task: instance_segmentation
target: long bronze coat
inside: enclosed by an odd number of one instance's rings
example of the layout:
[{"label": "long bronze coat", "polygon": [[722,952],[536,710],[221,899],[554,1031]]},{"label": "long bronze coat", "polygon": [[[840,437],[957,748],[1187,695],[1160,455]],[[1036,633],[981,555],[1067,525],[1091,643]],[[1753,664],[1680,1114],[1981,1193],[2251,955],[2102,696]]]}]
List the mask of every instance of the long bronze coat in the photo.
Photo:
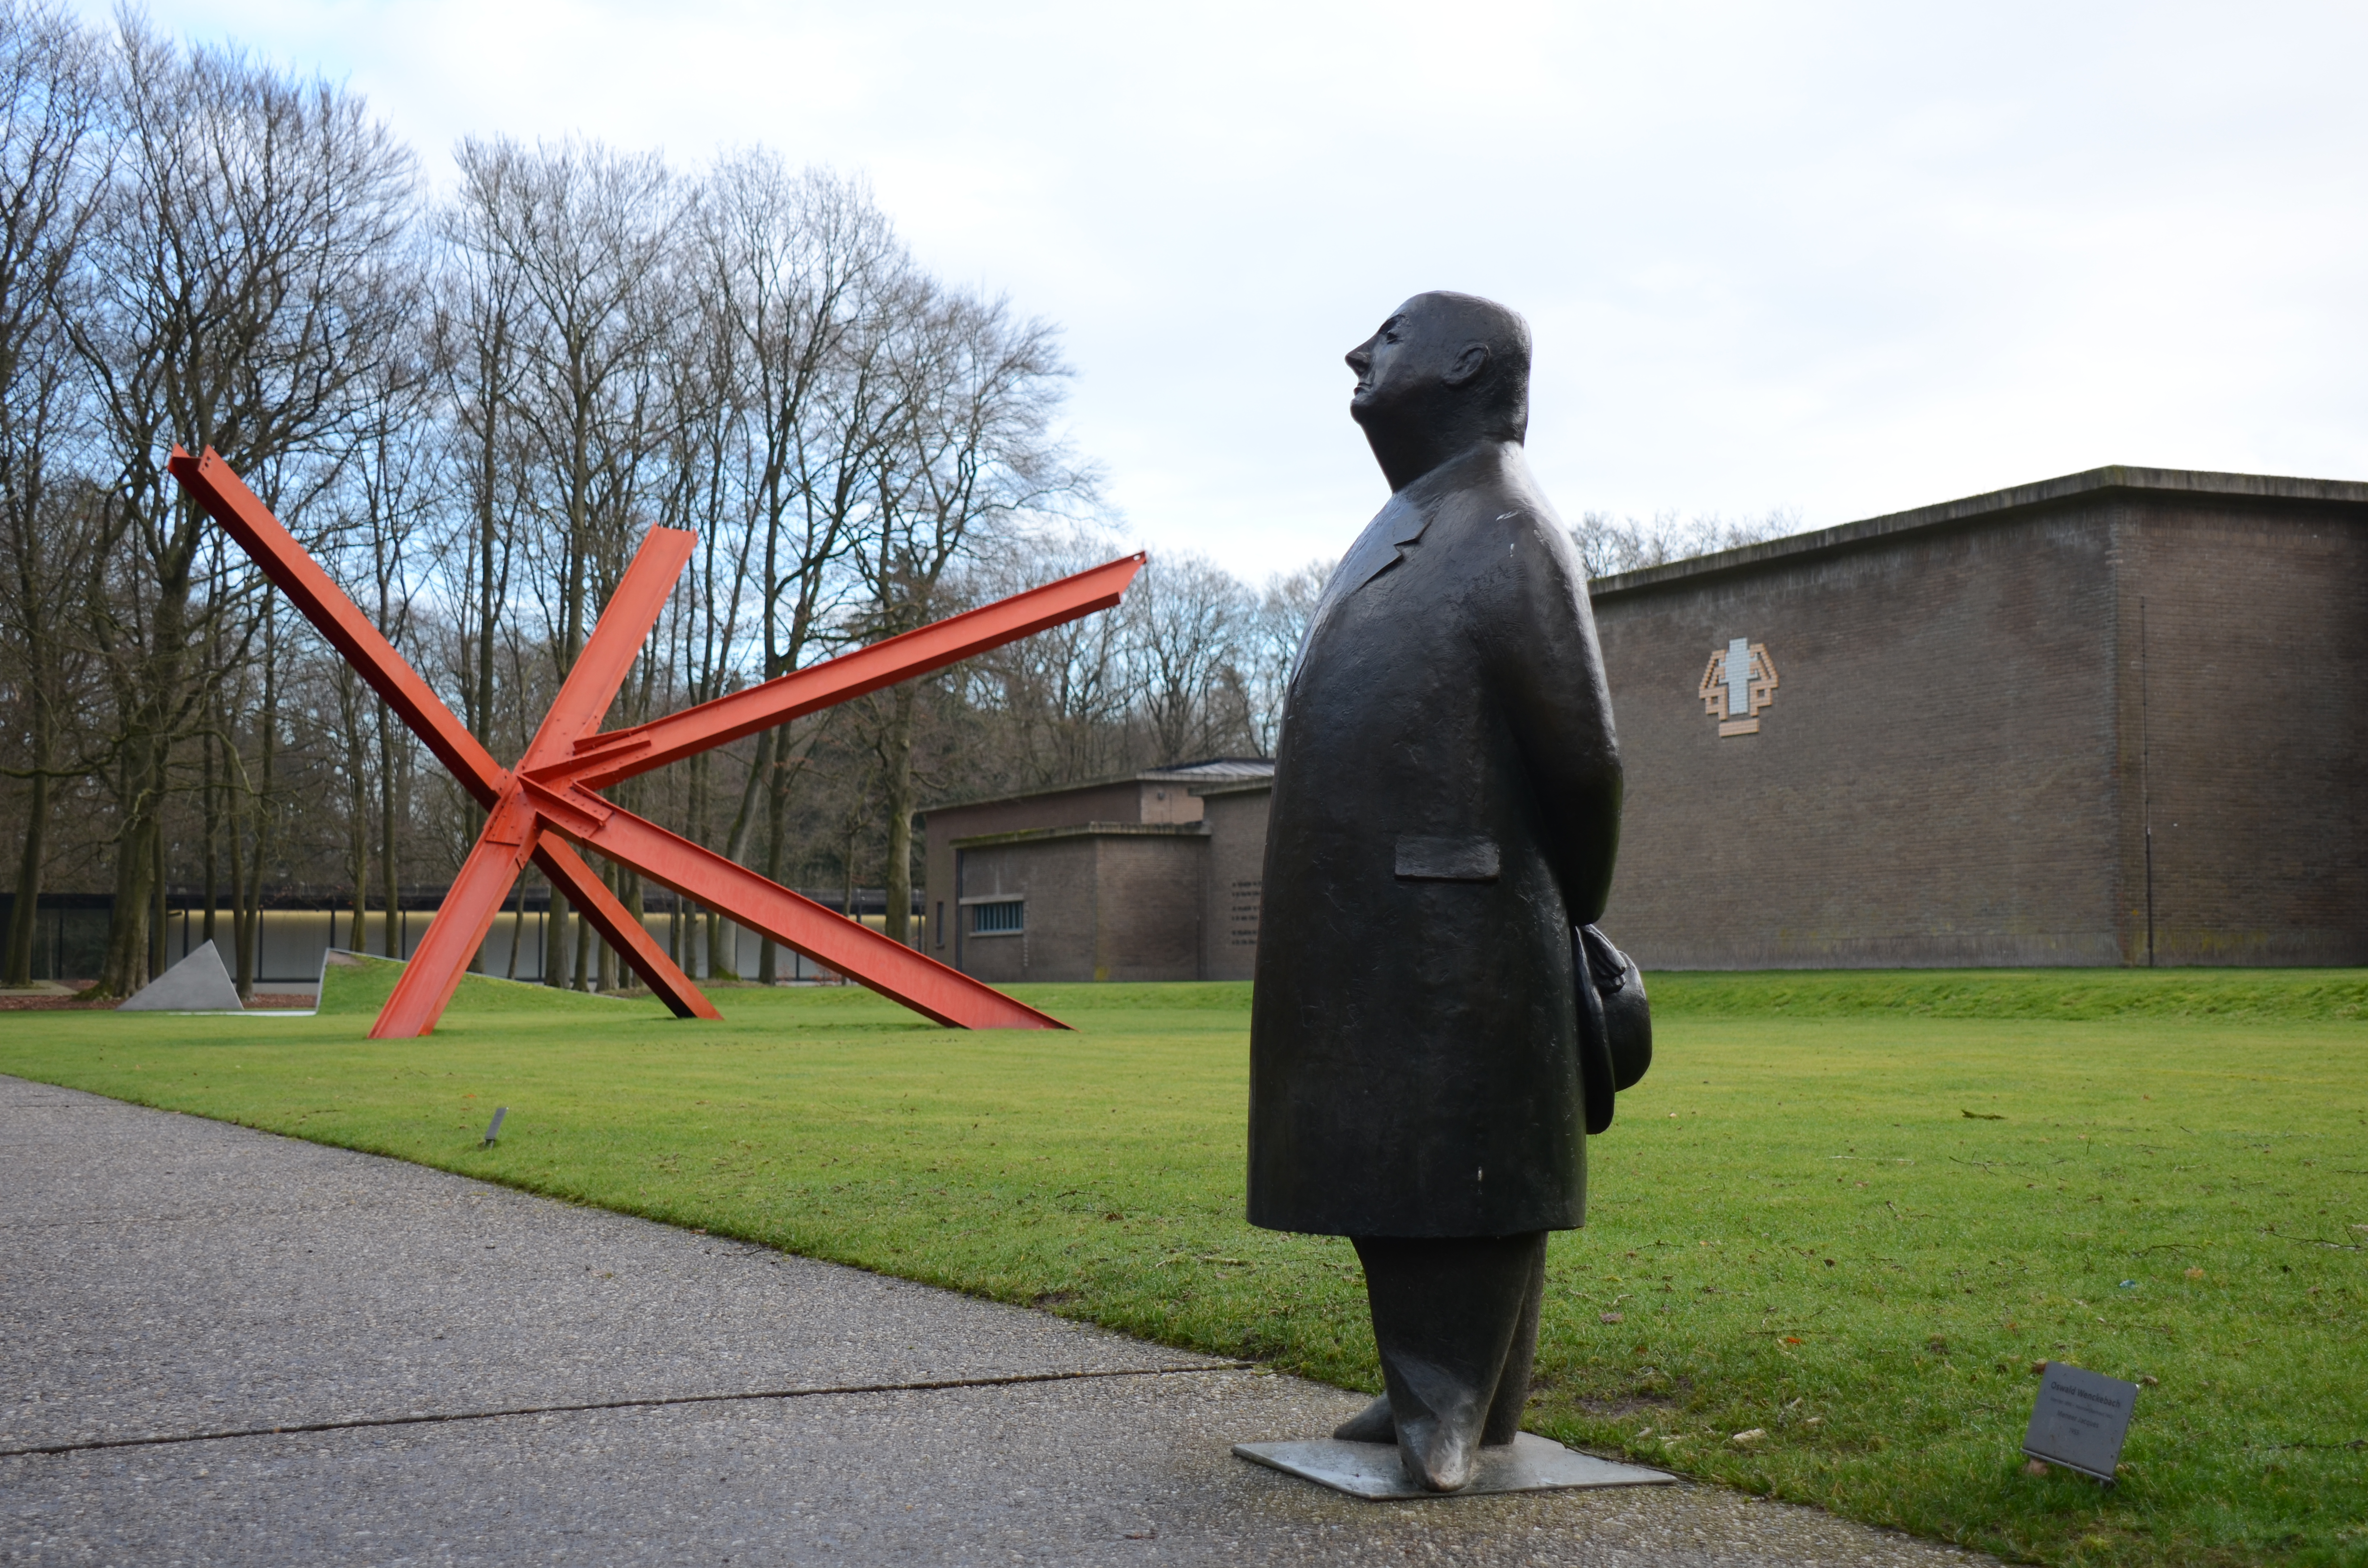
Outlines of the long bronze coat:
[{"label": "long bronze coat", "polygon": [[1486,444],[1399,491],[1362,534],[1326,586],[1292,677],[1272,795],[1251,1032],[1248,1220],[1268,1229],[1395,1237],[1494,1235],[1579,1226],[1585,1208],[1583,1104],[1577,1053],[1572,926],[1600,915],[1616,850],[1622,774],[1583,571],[1563,526],[1534,483],[1518,445]]}]

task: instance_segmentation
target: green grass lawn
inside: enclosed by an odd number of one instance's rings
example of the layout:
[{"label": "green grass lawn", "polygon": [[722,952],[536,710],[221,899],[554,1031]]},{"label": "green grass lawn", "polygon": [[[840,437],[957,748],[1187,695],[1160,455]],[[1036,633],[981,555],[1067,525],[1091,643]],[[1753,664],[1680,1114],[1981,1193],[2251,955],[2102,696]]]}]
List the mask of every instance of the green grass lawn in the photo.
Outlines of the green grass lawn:
[{"label": "green grass lawn", "polygon": [[[1656,976],[1657,1062],[1590,1150],[1590,1225],[1554,1240],[1531,1428],[1568,1441],[2019,1558],[2066,1563],[2368,1562],[2368,976],[2354,971]],[[1378,1382],[1353,1255],[1345,1241],[1258,1233],[1241,1221],[1247,987],[1232,985],[1026,987],[1076,1033],[961,1033],[933,1028],[859,990],[723,991],[723,1024],[675,1023],[655,1006],[471,981],[432,1040],[378,1043],[361,1038],[392,970],[341,971],[322,1017],[222,1019],[95,1013],[0,1013],[0,1070],[433,1165],[1067,1314],[1371,1391]],[[2044,1358],[2145,1381],[2119,1489],[2023,1471],[2018,1446]],[[511,1108],[498,1147],[476,1146],[495,1105]]]}]

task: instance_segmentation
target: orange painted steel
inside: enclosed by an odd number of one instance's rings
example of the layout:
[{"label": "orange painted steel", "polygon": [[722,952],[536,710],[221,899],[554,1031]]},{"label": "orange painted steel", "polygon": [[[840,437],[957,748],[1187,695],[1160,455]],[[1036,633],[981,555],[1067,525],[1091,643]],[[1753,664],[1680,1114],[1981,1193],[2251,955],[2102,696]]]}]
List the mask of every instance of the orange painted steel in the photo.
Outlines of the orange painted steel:
[{"label": "orange painted steel", "polygon": [[[431,1032],[524,864],[541,846],[541,829],[513,776],[372,1029],[373,1038],[407,1038]],[[581,736],[595,729],[621,685],[696,542],[694,534],[656,527],[648,533],[576,659],[520,763],[518,772],[569,752]],[[661,963],[668,973],[680,973],[639,922],[619,906],[612,915],[605,887],[599,898],[584,907],[584,917],[638,971]],[[720,1017],[710,1001],[683,975],[677,1016]]]},{"label": "orange painted steel", "polygon": [[370,1032],[374,1039],[429,1034],[516,879],[530,859],[678,1017],[719,1017],[711,1004],[565,841],[574,840],[946,1026],[974,1028],[1066,1028],[1057,1020],[612,804],[595,790],[1115,605],[1144,558],[1122,559],[630,730],[595,733],[690,555],[694,534],[654,528],[637,551],[517,769],[504,770],[233,472],[210,449],[199,459],[176,447],[169,470],[489,812],[486,824]]},{"label": "orange painted steel", "polygon": [[578,740],[570,757],[545,764],[538,756],[519,766],[554,790],[572,783],[595,790],[937,669],[1092,612],[1115,607],[1144,561],[1135,554],[641,725]]},{"label": "orange painted steel", "polygon": [[[491,811],[517,791],[514,780],[226,464],[210,449],[199,459],[176,446],[168,465],[172,473],[476,799]],[[584,917],[614,947],[677,1017],[719,1017],[712,1006],[607,888],[596,872],[565,843],[545,838],[529,824],[521,846]],[[372,1029],[373,1038],[428,1033],[476,947],[470,945],[437,987],[429,987],[406,966],[412,1028],[396,1029],[393,997]],[[416,1000],[424,989],[435,994],[435,1004],[421,1010]],[[431,921],[421,946],[436,938],[436,921]],[[488,826],[507,819],[497,811]]]},{"label": "orange painted steel", "polygon": [[738,922],[944,1025],[972,1028],[1063,1028],[1067,1026],[891,938],[580,789],[553,793],[528,777],[524,788],[549,828],[616,860],[639,867],[648,877],[709,907],[725,910]]}]

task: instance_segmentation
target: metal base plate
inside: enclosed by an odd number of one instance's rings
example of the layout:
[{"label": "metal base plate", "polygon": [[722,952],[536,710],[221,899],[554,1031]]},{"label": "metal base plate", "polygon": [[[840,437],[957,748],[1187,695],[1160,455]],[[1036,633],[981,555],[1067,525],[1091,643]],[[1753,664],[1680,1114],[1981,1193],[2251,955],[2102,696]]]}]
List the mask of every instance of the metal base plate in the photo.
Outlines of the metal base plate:
[{"label": "metal base plate", "polygon": [[1677,1479],[1668,1473],[1599,1459],[1524,1432],[1511,1445],[1484,1449],[1474,1482],[1454,1494],[1424,1490],[1406,1476],[1395,1445],[1326,1439],[1288,1442],[1235,1444],[1233,1451],[1238,1457],[1364,1499],[1388,1500],[1672,1483]]}]

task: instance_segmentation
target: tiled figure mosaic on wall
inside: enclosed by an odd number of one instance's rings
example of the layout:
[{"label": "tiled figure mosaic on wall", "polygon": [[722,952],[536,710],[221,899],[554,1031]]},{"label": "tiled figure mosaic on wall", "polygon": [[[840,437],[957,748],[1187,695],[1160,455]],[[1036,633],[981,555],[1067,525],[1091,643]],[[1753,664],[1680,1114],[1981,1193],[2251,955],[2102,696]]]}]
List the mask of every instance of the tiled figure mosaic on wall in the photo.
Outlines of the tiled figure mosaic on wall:
[{"label": "tiled figure mosaic on wall", "polygon": [[1739,637],[1731,640],[1723,652],[1713,653],[1696,694],[1704,701],[1705,714],[1720,720],[1718,733],[1722,738],[1756,733],[1759,731],[1759,712],[1773,703],[1780,678],[1765,645]]}]

